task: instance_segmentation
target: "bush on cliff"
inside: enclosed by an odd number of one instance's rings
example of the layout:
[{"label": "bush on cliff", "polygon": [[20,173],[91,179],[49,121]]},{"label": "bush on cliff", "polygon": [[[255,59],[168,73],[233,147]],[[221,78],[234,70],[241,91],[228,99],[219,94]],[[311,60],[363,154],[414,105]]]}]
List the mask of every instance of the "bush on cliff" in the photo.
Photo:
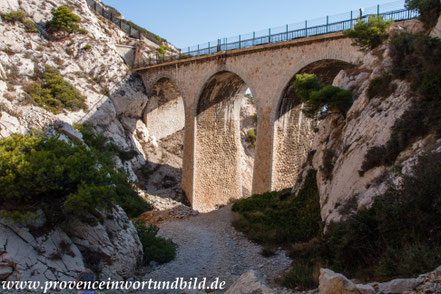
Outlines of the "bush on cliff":
[{"label": "bush on cliff", "polygon": [[441,11],[441,4],[439,0],[406,0],[406,7],[409,9],[417,9],[420,14],[420,19],[424,24],[427,29],[429,29],[435,26]]},{"label": "bush on cliff", "polygon": [[19,22],[23,24],[25,28],[25,31],[30,33],[34,33],[38,32],[38,30],[35,25],[35,24],[32,20],[28,19],[26,13],[23,11],[12,11],[12,12],[1,14],[2,19],[7,22],[14,23]]},{"label": "bush on cliff", "polygon": [[46,65],[44,73],[37,77],[39,81],[33,84],[27,85],[24,89],[31,97],[37,105],[56,114],[61,113],[64,108],[70,111],[87,110],[87,105],[85,104],[86,98],[71,84],[63,79],[63,78],[56,68]]},{"label": "bush on cliff", "polygon": [[373,49],[380,45],[383,41],[387,39],[387,35],[386,30],[393,21],[385,21],[382,16],[369,16],[368,20],[359,19],[354,28],[344,31],[344,35],[352,39],[353,41],[353,45],[358,46],[363,50]]},{"label": "bush on cliff", "polygon": [[51,33],[55,33],[59,32],[64,33],[68,35],[72,34],[74,32],[78,32],[82,33],[85,31],[80,28],[78,23],[81,21],[80,17],[72,12],[69,7],[62,5],[64,6],[60,6],[52,11],[52,19],[46,23],[47,30]]},{"label": "bush on cliff", "polygon": [[307,117],[316,117],[317,115],[321,118],[334,111],[338,112],[345,116],[353,102],[352,92],[333,86],[324,86],[319,83],[316,75],[312,74],[298,74],[292,85],[300,99],[305,104],[302,110]]},{"label": "bush on cliff", "polygon": [[39,211],[43,211],[49,225],[55,225],[66,220],[71,214],[80,217],[93,213],[97,209],[107,209],[114,203],[121,205],[129,217],[135,217],[143,212],[151,209],[150,205],[139,197],[132,184],[124,173],[116,169],[114,163],[110,160],[103,160],[103,155],[95,149],[82,144],[74,144],[65,142],[55,137],[48,138],[42,135],[13,135],[12,137],[0,140],[0,209],[2,216],[25,222],[27,218]]}]

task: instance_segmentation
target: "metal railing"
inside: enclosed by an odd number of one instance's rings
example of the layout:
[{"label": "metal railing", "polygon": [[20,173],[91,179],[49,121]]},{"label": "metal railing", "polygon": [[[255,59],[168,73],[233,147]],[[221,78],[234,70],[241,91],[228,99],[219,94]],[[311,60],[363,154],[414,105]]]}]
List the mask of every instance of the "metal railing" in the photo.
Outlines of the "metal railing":
[{"label": "metal railing", "polygon": [[117,17],[112,13],[107,10],[100,4],[93,0],[86,0],[89,6],[100,15],[107,19],[108,19],[118,26],[119,28],[125,32],[131,37],[139,39],[141,39],[142,33],[138,30],[134,28],[130,25],[123,21],[122,19]]},{"label": "metal railing", "polygon": [[403,0],[395,2],[350,12],[343,14],[325,17],[320,19],[312,20],[277,28],[270,29],[245,35],[240,35],[235,37],[219,39],[215,41],[191,47],[187,47],[185,51],[181,49],[182,54],[170,56],[158,56],[155,58],[150,57],[148,60],[144,60],[138,67],[153,65],[177,60],[206,55],[227,51],[257,46],[272,43],[282,42],[296,39],[339,32],[353,28],[356,23],[361,19],[365,21],[371,16],[382,16],[384,20],[402,21],[412,19],[420,16],[416,10],[409,10],[405,9]]}]

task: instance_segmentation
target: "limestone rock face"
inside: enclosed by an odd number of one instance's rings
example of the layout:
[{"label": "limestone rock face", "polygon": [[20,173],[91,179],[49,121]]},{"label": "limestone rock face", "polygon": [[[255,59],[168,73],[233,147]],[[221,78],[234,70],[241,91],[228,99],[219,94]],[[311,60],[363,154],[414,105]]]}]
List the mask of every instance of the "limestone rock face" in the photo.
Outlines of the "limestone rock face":
[{"label": "limestone rock face", "polygon": [[433,28],[431,33],[430,34],[431,37],[434,37],[441,38],[441,15],[438,20],[437,25]]},{"label": "limestone rock face", "polygon": [[96,226],[86,225],[76,221],[69,225],[69,229],[54,228],[48,232],[43,233],[42,226],[44,222],[40,223],[38,227],[32,230],[22,225],[12,224],[5,220],[0,220],[0,279],[5,280],[36,280],[40,281],[53,280],[75,280],[80,272],[84,271],[88,267],[93,268],[103,278],[111,277],[117,279],[126,278],[132,275],[142,261],[143,251],[136,230],[124,212],[120,207],[115,207],[110,213],[103,213],[103,221]]},{"label": "limestone rock face", "polygon": [[277,292],[268,287],[266,284],[257,277],[257,273],[255,271],[251,270],[240,277],[224,294],[258,294],[256,293],[263,294],[276,294]]},{"label": "limestone rock face", "polygon": [[342,294],[375,294],[376,292],[372,286],[366,285],[355,284],[348,279],[344,276],[340,274],[334,272],[328,269],[321,269],[320,273],[319,284],[319,290],[321,294],[333,294],[337,293]]},{"label": "limestone rock face", "polygon": [[83,225],[71,227],[68,231],[69,236],[71,237],[73,242],[85,256],[94,256],[99,262],[89,265],[95,267],[94,270],[100,273],[100,277],[105,278],[109,277],[117,279],[130,277],[142,261],[143,253],[142,246],[140,242],[135,228],[128,218],[124,211],[116,205],[110,213],[103,212],[103,221],[95,226],[91,226]]},{"label": "limestone rock face", "polygon": [[398,293],[403,293],[407,291],[411,291],[415,289],[418,285],[422,284],[423,280],[421,279],[396,279],[385,283],[381,283],[377,284],[378,290],[379,292],[387,294]]},{"label": "limestone rock face", "polygon": [[[141,79],[131,75],[128,67],[117,51],[117,45],[135,42],[115,25],[95,13],[88,5],[86,0],[76,1],[74,6],[70,0],[48,1],[28,1],[6,0],[0,2],[0,12],[5,12],[21,10],[27,14],[27,18],[35,22],[39,33],[27,33],[21,23],[0,22],[0,137],[7,137],[14,133],[24,133],[31,129],[38,129],[59,124],[89,123],[96,130],[110,136],[123,150],[140,149],[136,137],[120,123],[127,117],[140,119],[148,101]],[[56,115],[29,102],[30,97],[24,90],[27,85],[35,82],[34,74],[44,72],[45,64],[57,68],[64,79],[76,87],[86,99],[87,111],[65,111]],[[87,30],[88,34],[75,33],[61,40],[49,40],[43,24],[52,18],[51,11],[61,5],[68,5],[73,12],[81,17],[81,27]],[[118,165],[127,171],[134,182],[138,180],[133,169],[145,163],[142,159],[136,158],[129,162]],[[73,140],[69,130],[63,137]],[[154,50],[145,47],[144,51]]]},{"label": "limestone rock face", "polygon": [[5,12],[15,11],[19,9],[19,1],[17,0],[4,0],[0,2],[0,11]]},{"label": "limestone rock face", "polygon": [[0,224],[0,278],[3,280],[37,280],[41,281],[50,280],[74,280],[80,272],[85,270],[82,256],[78,248],[71,240],[67,234],[58,228],[48,233],[41,236],[34,236],[27,228],[2,221]]},{"label": "limestone rock face", "polygon": [[[309,167],[318,170],[317,183],[320,195],[321,213],[322,219],[326,224],[343,220],[351,211],[345,211],[346,203],[353,203],[352,210],[370,206],[376,196],[383,194],[388,187],[390,182],[399,182],[400,173],[405,174],[411,171],[406,162],[411,157],[433,148],[434,144],[428,144],[430,138],[424,138],[401,152],[392,166],[379,166],[366,171],[361,171],[363,163],[369,150],[373,147],[384,146],[388,143],[391,137],[393,126],[411,106],[414,95],[406,81],[396,79],[391,82],[391,94],[386,97],[368,97],[368,89],[372,80],[382,76],[384,72],[390,72],[392,64],[391,50],[389,45],[385,44],[372,51],[366,52],[356,70],[347,69],[342,71],[335,77],[333,85],[352,91],[355,101],[345,117],[339,114],[332,114],[320,122],[318,132],[315,137],[311,150],[315,152],[309,162],[306,162],[300,173],[304,177]],[[390,29],[391,33],[412,32],[417,32],[421,30],[422,24],[415,20],[403,23],[396,24]],[[397,172],[393,169],[393,165],[401,167],[401,171]],[[331,171],[323,168],[325,165],[331,167]],[[435,148],[439,146],[441,142],[437,142]],[[299,188],[297,183],[293,190]]]}]

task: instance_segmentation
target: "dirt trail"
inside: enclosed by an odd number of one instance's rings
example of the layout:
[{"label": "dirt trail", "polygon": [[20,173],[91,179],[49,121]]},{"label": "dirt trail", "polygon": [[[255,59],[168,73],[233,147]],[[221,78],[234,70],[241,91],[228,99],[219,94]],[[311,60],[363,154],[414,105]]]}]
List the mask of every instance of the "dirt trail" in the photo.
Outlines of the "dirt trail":
[{"label": "dirt trail", "polygon": [[[231,224],[235,214],[231,211],[231,206],[226,206],[220,210],[179,220],[173,220],[160,224],[160,234],[165,237],[170,238],[179,245],[176,258],[173,262],[152,267],[143,279],[166,280],[172,281],[179,277],[186,279],[207,277],[208,282],[218,277],[222,281],[226,281],[226,289],[242,274],[252,269],[262,274],[268,282],[272,281],[285,269],[290,265],[291,261],[282,251],[277,251],[276,255],[270,258],[266,258],[260,255],[261,247],[247,240],[244,235],[236,231]],[[205,292],[190,292],[192,293],[207,293]],[[176,293],[183,293],[178,290]],[[168,291],[167,293],[175,293]]]}]

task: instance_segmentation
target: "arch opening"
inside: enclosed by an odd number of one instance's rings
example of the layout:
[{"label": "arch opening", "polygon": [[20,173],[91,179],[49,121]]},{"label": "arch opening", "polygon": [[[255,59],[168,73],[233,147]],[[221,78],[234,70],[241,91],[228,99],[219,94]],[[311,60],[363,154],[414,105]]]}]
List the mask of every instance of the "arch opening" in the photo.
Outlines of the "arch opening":
[{"label": "arch opening", "polygon": [[211,211],[234,200],[250,195],[251,191],[256,133],[255,111],[254,100],[251,91],[242,79],[237,75],[231,72],[224,71],[216,74],[207,81],[200,95],[196,111],[196,141],[195,164],[195,189],[192,203],[194,208],[203,212]]},{"label": "arch opening", "polygon": [[150,96],[144,115],[144,120],[149,132],[149,134],[159,140],[182,130],[185,125],[185,118],[184,101],[176,84],[168,78],[162,78],[153,86]]},{"label": "arch opening", "polygon": [[[302,104],[292,85],[296,77],[294,75],[282,93],[276,113],[274,128],[274,146],[272,176],[272,190],[280,190],[286,188],[292,187],[297,180],[299,171],[307,156],[312,144],[314,136],[314,130],[317,126],[315,121],[306,117],[302,112]],[[340,71],[352,67],[352,65],[346,62],[338,60],[322,60],[310,64],[299,71],[297,74],[307,73],[311,74],[315,74],[320,82],[325,85],[331,85]]]},{"label": "arch opening", "polygon": [[146,154],[148,154],[147,163],[142,172],[144,180],[142,184],[145,190],[150,194],[173,199],[184,203],[188,203],[181,186],[182,182],[183,153],[185,118],[185,111],[183,98],[176,84],[168,78],[160,78],[149,92],[149,100],[144,112],[144,122],[147,128],[148,134],[148,139],[143,146]]}]

